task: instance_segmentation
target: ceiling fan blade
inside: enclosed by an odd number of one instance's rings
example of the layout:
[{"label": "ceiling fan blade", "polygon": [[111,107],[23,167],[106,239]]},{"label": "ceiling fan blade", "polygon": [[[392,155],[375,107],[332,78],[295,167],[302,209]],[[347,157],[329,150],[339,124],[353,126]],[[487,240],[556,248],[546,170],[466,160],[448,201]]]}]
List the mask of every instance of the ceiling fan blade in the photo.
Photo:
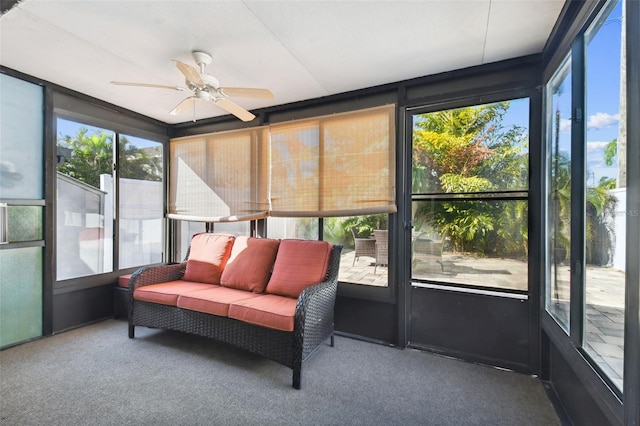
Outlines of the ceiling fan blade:
[{"label": "ceiling fan blade", "polygon": [[232,114],[241,120],[247,122],[253,120],[256,116],[240,106],[234,103],[227,99],[222,98],[218,98],[213,101],[215,104],[228,112]]},{"label": "ceiling fan blade", "polygon": [[179,103],[170,113],[170,115],[178,115],[183,113],[194,107],[194,104],[196,100],[196,96],[192,96],[187,98],[186,98]]},{"label": "ceiling fan blade", "polygon": [[227,96],[234,97],[245,97],[265,99],[274,99],[275,95],[268,89],[254,88],[227,87],[226,87],[218,89],[221,93]]},{"label": "ceiling fan blade", "polygon": [[131,82],[127,82],[111,81],[111,84],[118,85],[126,86],[143,87],[157,88],[168,89],[172,90],[185,91],[186,89],[181,87],[175,86],[161,85],[153,84],[139,83]]},{"label": "ceiling fan blade", "polygon": [[175,60],[176,66],[179,70],[185,77],[188,81],[200,87],[205,86],[205,84],[200,75],[200,74],[196,68],[192,66],[177,60]]}]

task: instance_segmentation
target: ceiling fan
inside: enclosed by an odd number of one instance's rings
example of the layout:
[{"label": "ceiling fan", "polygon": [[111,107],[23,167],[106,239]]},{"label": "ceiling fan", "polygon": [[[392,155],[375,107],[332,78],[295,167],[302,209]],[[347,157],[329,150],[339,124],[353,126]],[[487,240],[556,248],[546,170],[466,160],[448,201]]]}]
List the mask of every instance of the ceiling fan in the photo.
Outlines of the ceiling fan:
[{"label": "ceiling fan", "polygon": [[232,97],[242,97],[266,99],[275,99],[274,95],[269,89],[255,88],[227,87],[220,87],[219,82],[215,77],[205,72],[205,67],[212,62],[212,56],[202,51],[192,51],[193,58],[199,69],[178,60],[174,60],[179,71],[184,75],[186,87],[142,83],[111,81],[115,85],[156,88],[182,91],[191,91],[192,95],[184,99],[171,111],[169,115],[178,115],[191,109],[195,112],[195,104],[198,100],[211,102],[243,121],[252,121],[256,116],[227,98]]}]

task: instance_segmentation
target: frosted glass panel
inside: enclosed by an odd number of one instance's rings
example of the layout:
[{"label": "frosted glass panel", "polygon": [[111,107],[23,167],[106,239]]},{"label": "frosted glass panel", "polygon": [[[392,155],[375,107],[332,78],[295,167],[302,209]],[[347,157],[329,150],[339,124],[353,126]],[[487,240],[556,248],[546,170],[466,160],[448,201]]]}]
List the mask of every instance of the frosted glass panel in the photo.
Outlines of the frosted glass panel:
[{"label": "frosted glass panel", "polygon": [[44,211],[43,207],[37,206],[8,206],[8,238],[9,242],[14,242],[35,241],[43,239],[43,217]]},{"label": "frosted glass panel", "polygon": [[43,95],[41,87],[0,73],[0,116],[2,120],[0,128],[0,199],[43,199]]},{"label": "frosted glass panel", "polygon": [[42,247],[5,250],[0,250],[0,347],[10,345],[21,341],[40,336],[42,331]]}]

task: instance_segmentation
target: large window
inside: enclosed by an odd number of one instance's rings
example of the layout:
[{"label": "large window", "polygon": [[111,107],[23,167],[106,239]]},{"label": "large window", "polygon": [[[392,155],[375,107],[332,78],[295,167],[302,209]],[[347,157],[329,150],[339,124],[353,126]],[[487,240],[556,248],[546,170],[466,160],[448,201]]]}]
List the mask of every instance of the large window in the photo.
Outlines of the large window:
[{"label": "large window", "polygon": [[[264,219],[268,238],[324,239],[344,247],[339,280],[351,283],[388,286],[388,250],[388,213],[396,212],[395,161],[395,105],[385,106],[276,124],[267,126],[171,139],[169,217],[183,221],[207,221],[214,230],[219,231],[235,222]],[[367,239],[373,250],[366,255],[356,256],[353,226]]]},{"label": "large window", "polygon": [[413,230],[412,241],[412,280],[417,281],[431,281],[465,285],[498,288],[503,290],[526,291],[528,287],[527,273],[528,233],[528,143],[529,103],[527,98],[509,101],[427,113],[418,113],[413,116],[412,197]]},{"label": "large window", "polygon": [[583,35],[576,40],[571,56],[573,72],[569,72],[569,61],[559,68],[547,86],[547,149],[550,154],[549,215],[548,219],[550,252],[546,290],[546,310],[570,336],[572,341],[606,380],[621,392],[623,387],[624,322],[625,315],[626,245],[626,106],[625,67],[621,66],[624,49],[624,2],[614,1],[608,3]]},{"label": "large window", "polygon": [[58,281],[113,271],[113,266],[113,193],[111,177],[113,168],[113,142],[115,134],[111,131],[59,118],[57,122],[58,136],[57,154],[58,162],[57,185],[56,252]]},{"label": "large window", "polygon": [[585,318],[584,348],[602,370],[621,391],[623,386],[624,327],[625,304],[626,164],[626,122],[624,114],[625,98],[621,93],[625,88],[621,81],[621,67],[622,1],[612,3],[599,17],[585,36],[586,48],[585,74],[586,104],[585,112],[586,124],[585,229]]},{"label": "large window", "polygon": [[[66,280],[159,262],[163,261],[163,193],[163,151],[161,143],[129,135],[118,134],[113,131],[58,117],[57,124],[57,192],[56,237],[57,281]],[[114,239],[117,233],[119,258],[116,265]],[[118,178],[117,185],[114,179],[114,169]],[[116,233],[114,226],[117,222],[118,228]]]}]

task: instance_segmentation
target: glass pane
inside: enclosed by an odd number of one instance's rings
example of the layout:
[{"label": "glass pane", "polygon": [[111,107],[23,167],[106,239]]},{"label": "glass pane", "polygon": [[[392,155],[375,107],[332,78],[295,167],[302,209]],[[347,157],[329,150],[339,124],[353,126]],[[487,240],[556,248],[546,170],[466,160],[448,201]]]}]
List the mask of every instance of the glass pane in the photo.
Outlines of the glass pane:
[{"label": "glass pane", "polygon": [[43,248],[37,247],[4,250],[0,250],[0,295],[0,347],[2,347],[42,335],[42,272],[43,266],[42,262]]},{"label": "glass pane", "polygon": [[175,254],[174,262],[180,262],[186,260],[186,256],[188,251],[189,245],[194,234],[201,233],[206,231],[206,226],[204,222],[178,221],[178,230],[176,238],[177,251]]},{"label": "glass pane", "polygon": [[415,115],[413,119],[413,155],[412,190],[413,194],[488,192],[528,189],[528,137],[529,105],[528,98],[509,101]]},{"label": "glass pane", "polygon": [[43,151],[43,96],[41,87],[0,73],[0,116],[2,122],[0,128],[0,199],[43,199]]},{"label": "glass pane", "polygon": [[384,287],[388,286],[388,215],[384,214],[376,215],[332,218],[324,219],[323,235],[325,240],[335,244],[343,245],[339,275],[339,281],[344,282]]},{"label": "glass pane", "polygon": [[229,234],[237,236],[250,234],[250,221],[243,221],[241,222],[221,222],[213,223],[213,232]]},{"label": "glass pane", "polygon": [[58,136],[57,141],[58,164],[57,169],[57,217],[56,221],[57,241],[57,279],[61,280],[113,271],[113,256],[112,238],[113,232],[113,185],[110,184],[113,165],[113,133],[106,130],[61,119],[57,119]]},{"label": "glass pane", "polygon": [[119,203],[119,268],[123,269],[131,267],[163,262],[163,192],[163,147],[161,143],[131,136],[119,135],[119,188],[120,192]]},{"label": "glass pane", "polygon": [[319,218],[279,218],[269,217],[267,220],[267,237],[277,239],[298,239],[317,240],[319,235]]},{"label": "glass pane", "polygon": [[8,242],[14,242],[37,241],[43,239],[43,218],[44,208],[39,206],[8,206]]},{"label": "glass pane", "polygon": [[586,89],[587,98],[586,113],[587,120],[586,155],[586,213],[585,219],[586,261],[586,325],[584,348],[603,371],[621,391],[623,387],[624,322],[625,306],[626,164],[623,160],[626,155],[626,123],[622,114],[625,88],[621,83],[621,66],[622,2],[614,2],[595,24],[587,36]]},{"label": "glass pane", "polygon": [[432,200],[413,202],[414,228],[412,238],[412,279],[462,284],[466,285],[525,291],[528,289],[528,265],[527,258],[528,236],[527,201],[488,201],[466,200],[444,201]]},{"label": "glass pane", "polygon": [[549,200],[549,210],[548,224],[550,232],[549,241],[549,271],[550,277],[546,281],[546,309],[567,333],[569,329],[570,277],[570,264],[571,182],[571,61],[567,59],[549,83],[548,92],[549,103],[547,107],[548,119],[547,140],[550,141],[550,166],[551,176]]}]

